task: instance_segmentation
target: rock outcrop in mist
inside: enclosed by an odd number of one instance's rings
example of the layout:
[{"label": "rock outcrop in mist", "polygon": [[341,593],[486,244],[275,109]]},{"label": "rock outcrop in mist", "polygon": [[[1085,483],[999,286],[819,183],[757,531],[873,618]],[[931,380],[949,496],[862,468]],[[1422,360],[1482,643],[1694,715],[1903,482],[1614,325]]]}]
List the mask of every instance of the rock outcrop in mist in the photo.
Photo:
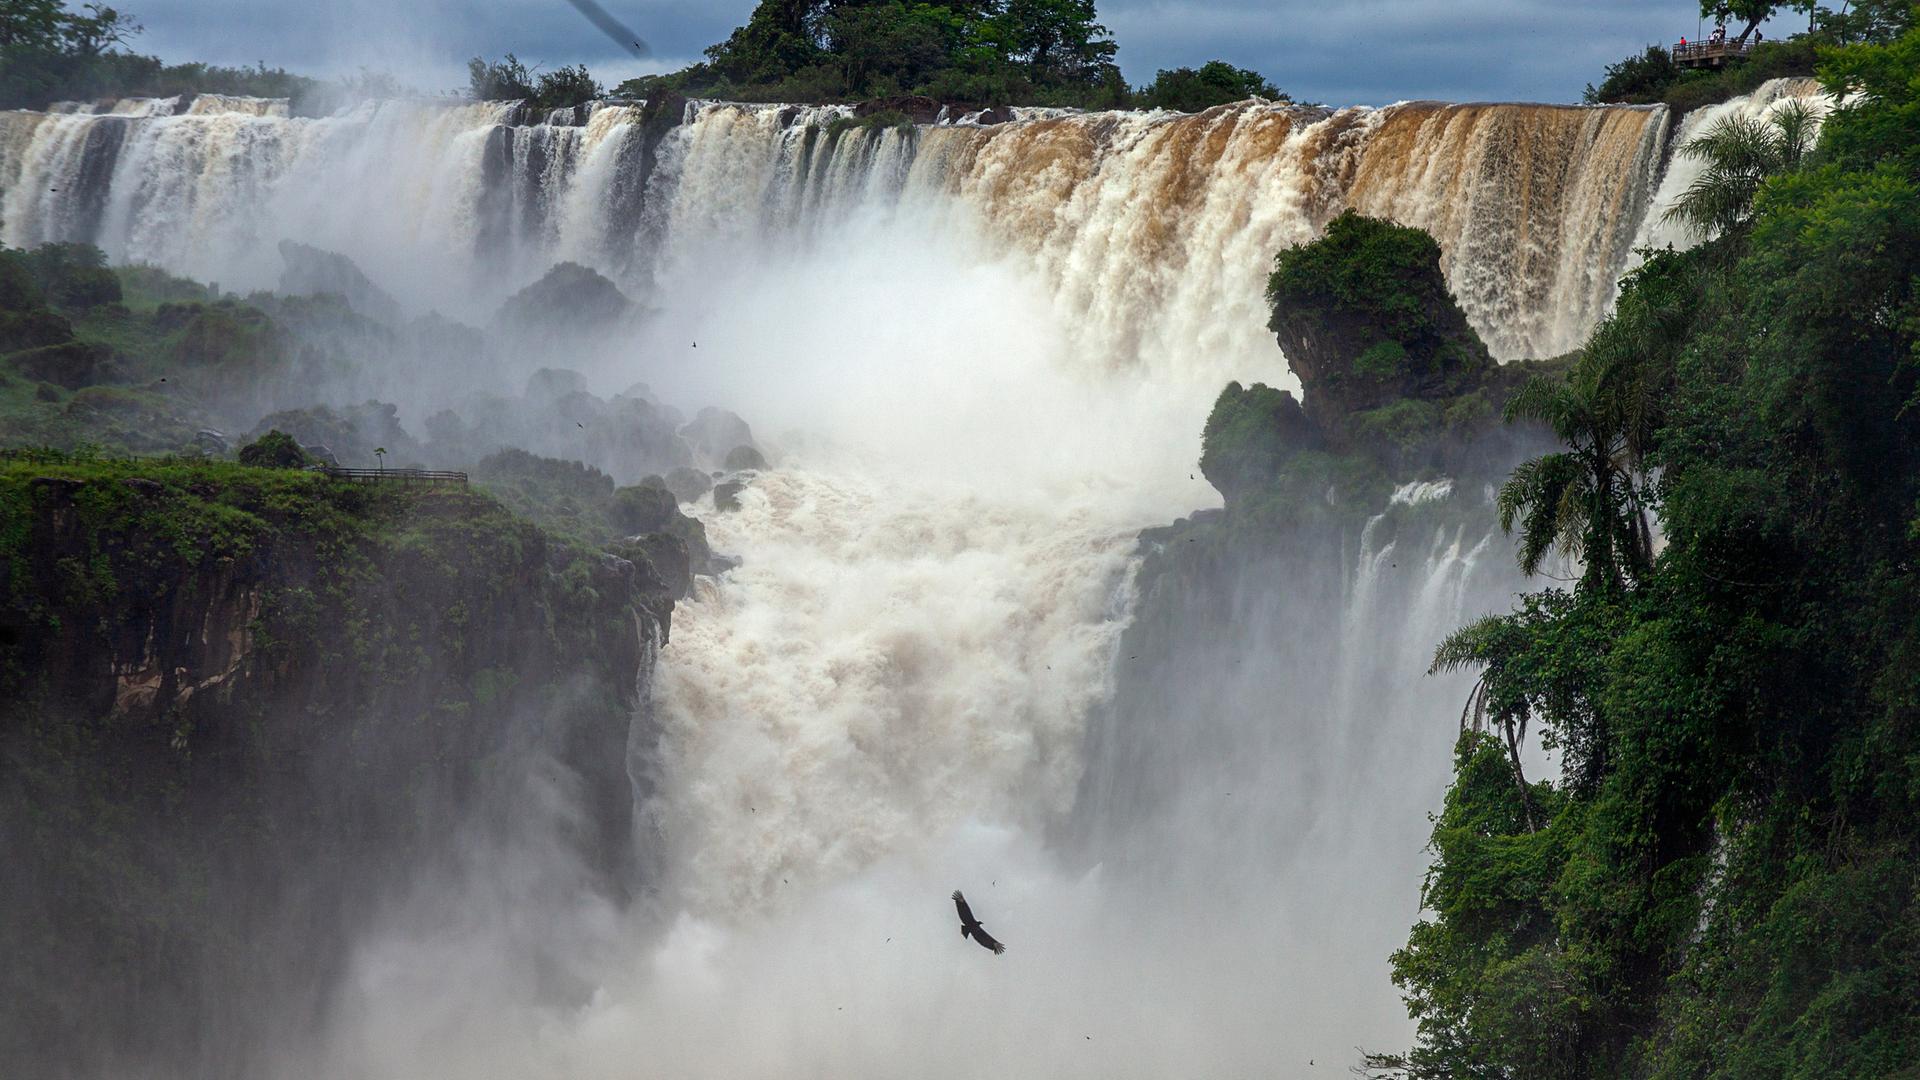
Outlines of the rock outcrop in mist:
[{"label": "rock outcrop in mist", "polygon": [[11,852],[9,900],[0,1056],[41,1076],[92,1075],[137,1062],[144,1074],[245,1075],[286,1031],[305,1031],[339,972],[352,931],[439,860],[547,762],[575,786],[582,817],[568,835],[596,888],[616,897],[636,888],[627,749],[647,739],[646,682],[676,596],[688,588],[684,541],[642,536],[614,556],[559,541],[476,492],[346,485],[297,470],[100,462],[41,455],[0,460],[0,497],[8,524],[0,551],[0,665],[11,688],[0,703],[0,830]]}]

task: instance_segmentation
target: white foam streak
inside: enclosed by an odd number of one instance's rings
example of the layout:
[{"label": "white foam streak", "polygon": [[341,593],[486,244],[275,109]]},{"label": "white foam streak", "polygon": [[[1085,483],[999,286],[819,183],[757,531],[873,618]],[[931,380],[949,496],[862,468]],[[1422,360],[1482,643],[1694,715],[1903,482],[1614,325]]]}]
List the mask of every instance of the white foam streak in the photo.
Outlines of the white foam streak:
[{"label": "white foam streak", "polygon": [[1733,117],[1764,120],[1789,101],[1805,101],[1821,119],[1832,106],[1831,98],[1822,92],[1817,81],[1803,78],[1782,78],[1767,81],[1750,94],[1688,112],[1671,140],[1672,158],[1652,198],[1650,210],[1636,235],[1634,248],[1687,250],[1702,241],[1684,222],[1666,220],[1666,213],[1704,172],[1707,162],[1680,152],[1690,142],[1720,122]]}]

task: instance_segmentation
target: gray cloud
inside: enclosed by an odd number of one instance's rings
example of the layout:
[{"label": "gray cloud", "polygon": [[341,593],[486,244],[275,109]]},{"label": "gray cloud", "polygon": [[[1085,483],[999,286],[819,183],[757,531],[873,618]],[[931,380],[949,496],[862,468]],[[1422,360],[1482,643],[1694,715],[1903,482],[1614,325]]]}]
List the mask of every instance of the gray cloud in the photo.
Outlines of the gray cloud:
[{"label": "gray cloud", "polygon": [[[1571,101],[1610,63],[1651,43],[1695,34],[1699,15],[1693,0],[1619,0],[1583,5],[1554,0],[1375,0],[1104,0],[1099,10],[1121,45],[1120,61],[1130,82],[1145,82],[1159,69],[1221,59],[1259,70],[1297,97],[1333,104],[1377,103],[1416,98]],[[623,54],[563,0],[325,0],[306,4],[235,0],[125,0],[149,29],[136,45],[174,61],[194,59],[227,64],[265,63],[321,74],[347,73],[362,66],[393,71],[425,90],[447,90],[462,82],[465,58],[512,53],[545,67],[584,61],[605,82],[682,65],[745,19],[755,0],[601,0],[611,13],[646,38],[656,57],[644,62]]]}]

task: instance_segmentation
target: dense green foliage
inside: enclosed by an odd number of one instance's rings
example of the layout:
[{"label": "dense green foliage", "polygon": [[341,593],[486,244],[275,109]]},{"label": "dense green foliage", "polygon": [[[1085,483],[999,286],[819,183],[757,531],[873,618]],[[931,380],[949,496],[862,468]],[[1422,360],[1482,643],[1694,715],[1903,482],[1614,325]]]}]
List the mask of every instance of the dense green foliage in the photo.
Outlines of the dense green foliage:
[{"label": "dense green foliage", "polygon": [[[1913,8],[1909,0],[1867,0],[1863,3],[1842,4],[1840,8],[1816,7],[1814,32],[1797,34],[1785,41],[1756,43],[1745,57],[1733,59],[1723,68],[1682,69],[1664,46],[1649,45],[1644,53],[1608,66],[1600,85],[1588,84],[1584,99],[1590,103],[1667,104],[1680,113],[1749,93],[1772,78],[1813,76],[1820,46],[1891,42],[1913,25]],[[1738,17],[1747,9],[1758,10],[1788,6],[1761,2],[1732,5],[1725,13]],[[1705,0],[1702,14],[1717,17],[1720,4]],[[1806,11],[1809,5],[1795,4],[1795,10]]]},{"label": "dense green foliage", "polygon": [[99,250],[81,245],[48,245],[31,252],[0,250],[0,447],[94,445],[123,452],[172,452],[192,448],[198,429],[250,424],[300,360],[318,366],[323,360],[256,304],[215,296],[203,287],[145,267],[108,269]]},{"label": "dense green foliage", "polygon": [[[347,913],[376,906],[395,866],[419,867],[442,851],[479,791],[512,781],[515,746],[530,743],[575,770],[591,803],[586,827],[571,836],[589,865],[615,875],[630,854],[623,811],[633,795],[623,762],[641,650],[638,610],[666,610],[645,571],[554,539],[481,493],[347,483],[310,472],[181,459],[112,460],[40,451],[0,456],[0,828],[9,839],[8,914],[0,923],[0,989],[10,1004],[0,1019],[0,1056],[25,1075],[103,1075],[116,1052],[150,1069],[204,1047],[203,1027],[226,1006],[251,1008],[268,985],[285,995],[291,969],[320,993],[343,956]],[[255,1074],[233,1032],[219,1040],[219,1069],[177,1075]]]},{"label": "dense green foliage", "polygon": [[295,439],[276,429],[272,429],[259,438],[241,448],[238,454],[240,464],[253,467],[270,468],[304,468],[313,463],[312,459]]},{"label": "dense green foliage", "polygon": [[1203,433],[1200,467],[1205,478],[1230,501],[1270,483],[1294,455],[1319,441],[1300,404],[1289,391],[1277,390],[1259,383],[1246,388],[1233,381],[1222,391],[1209,414]]},{"label": "dense green foliage", "polygon": [[1198,69],[1184,67],[1158,71],[1154,80],[1136,93],[1133,103],[1136,108],[1194,112],[1255,97],[1283,101],[1292,100],[1256,71],[1235,67],[1223,61],[1209,61]]},{"label": "dense green foliage", "polygon": [[1326,404],[1350,412],[1463,393],[1475,387],[1495,365],[1450,294],[1440,267],[1440,247],[1426,232],[1348,211],[1331,221],[1320,239],[1280,252],[1268,284],[1268,299],[1274,308],[1270,327],[1276,331],[1296,373],[1314,385],[1307,402],[1310,412]]},{"label": "dense green foliage", "polygon": [[635,80],[619,88],[623,94],[651,97],[667,91],[746,100],[843,101],[917,94],[942,100],[988,104],[1051,104],[1096,107],[1125,105],[1129,93],[1113,60],[1117,47],[1106,28],[1097,22],[1093,0],[948,0],[939,3],[898,0],[762,0],[745,24],[724,41],[708,49],[706,61],[674,74]]},{"label": "dense green foliage", "polygon": [[1754,45],[1746,57],[1730,61],[1724,68],[1681,69],[1664,46],[1652,45],[1641,55],[1629,57],[1608,67],[1599,85],[1588,84],[1584,97],[1588,103],[1666,104],[1681,113],[1749,93],[1772,78],[1812,76],[1817,62],[1817,40],[1803,34],[1782,42],[1765,41]]},{"label": "dense green foliage", "polygon": [[469,83],[466,92],[468,97],[481,101],[521,100],[535,109],[550,110],[575,107],[602,97],[605,92],[582,64],[545,72],[533,72],[510,52],[503,60],[490,62],[477,57],[468,61]]},{"label": "dense green foliage", "polygon": [[309,95],[321,88],[317,82],[260,65],[256,68],[225,68],[198,63],[167,65],[158,59],[125,51],[123,47],[142,29],[131,17],[113,8],[91,2],[71,11],[63,0],[10,0],[0,7],[0,108],[40,108],[56,100],[83,100],[135,96],[167,97],[181,94],[208,93],[291,98]]},{"label": "dense green foliage", "polygon": [[[1393,962],[1421,1035],[1410,1054],[1373,1059],[1379,1074],[1410,1077],[1911,1077],[1920,1052],[1920,642],[1920,82],[1920,30],[1823,54],[1821,74],[1830,91],[1855,95],[1827,121],[1816,149],[1759,184],[1750,219],[1697,250],[1655,257],[1634,277],[1564,383],[1532,386],[1514,410],[1548,419],[1565,448],[1520,470],[1501,499],[1532,565],[1556,548],[1585,562],[1577,584],[1528,596],[1515,613],[1469,626],[1442,648],[1435,666],[1481,669],[1446,808],[1436,821],[1423,920]],[[1558,755],[1559,778],[1529,783],[1506,747],[1532,727]],[[1649,514],[1665,546],[1649,544]]]}]

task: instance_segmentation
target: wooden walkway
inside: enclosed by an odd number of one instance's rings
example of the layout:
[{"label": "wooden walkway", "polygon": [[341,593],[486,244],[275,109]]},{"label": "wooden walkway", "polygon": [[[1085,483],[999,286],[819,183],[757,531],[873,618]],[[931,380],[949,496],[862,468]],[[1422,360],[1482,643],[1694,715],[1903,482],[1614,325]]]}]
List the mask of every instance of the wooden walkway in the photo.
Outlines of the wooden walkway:
[{"label": "wooden walkway", "polygon": [[1752,50],[1755,43],[1726,39],[1716,42],[1709,39],[1704,41],[1687,41],[1673,44],[1671,51],[1672,58],[1677,65],[1688,68],[1715,68],[1723,66],[1731,59],[1745,58]]},{"label": "wooden walkway", "polygon": [[326,467],[323,471],[330,477],[354,482],[375,483],[391,483],[434,486],[465,486],[468,482],[468,475],[463,472],[411,469],[354,469],[334,467]]}]

